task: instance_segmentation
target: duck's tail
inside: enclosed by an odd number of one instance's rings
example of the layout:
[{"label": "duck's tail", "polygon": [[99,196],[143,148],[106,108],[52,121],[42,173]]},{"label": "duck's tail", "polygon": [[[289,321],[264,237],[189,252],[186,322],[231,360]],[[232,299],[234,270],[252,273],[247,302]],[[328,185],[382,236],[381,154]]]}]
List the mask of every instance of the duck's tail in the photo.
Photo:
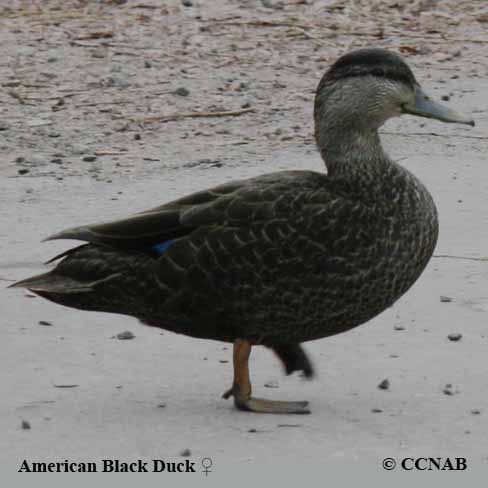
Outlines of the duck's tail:
[{"label": "duck's tail", "polygon": [[118,313],[138,316],[145,302],[147,280],[150,280],[150,271],[155,259],[148,256],[109,248],[102,246],[87,244],[68,251],[57,257],[62,259],[52,271],[27,278],[9,286],[14,287],[23,287],[44,298],[63,305],[84,310]]},{"label": "duck's tail", "polygon": [[57,274],[55,270],[28,278],[17,282],[9,286],[9,288],[17,287],[29,289],[30,291],[41,294],[47,294],[51,293],[60,294],[73,294],[90,292],[94,291],[95,287],[98,285],[116,278],[120,276],[120,273],[115,273],[102,279],[86,282],[67,276]]}]

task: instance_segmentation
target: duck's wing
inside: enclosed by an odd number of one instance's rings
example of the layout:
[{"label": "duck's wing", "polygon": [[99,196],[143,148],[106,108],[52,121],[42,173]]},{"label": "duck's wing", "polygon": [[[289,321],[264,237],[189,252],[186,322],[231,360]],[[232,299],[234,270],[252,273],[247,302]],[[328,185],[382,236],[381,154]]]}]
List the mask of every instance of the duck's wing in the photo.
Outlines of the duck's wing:
[{"label": "duck's wing", "polygon": [[198,227],[212,225],[245,225],[245,223],[273,217],[280,194],[286,186],[289,194],[290,186],[294,180],[309,177],[314,174],[319,178],[323,175],[309,172],[291,171],[271,174],[245,180],[235,181],[193,194],[152,209],[115,221],[71,228],[50,236],[44,240],[73,239],[123,249],[138,249],[150,247],[189,234]]}]

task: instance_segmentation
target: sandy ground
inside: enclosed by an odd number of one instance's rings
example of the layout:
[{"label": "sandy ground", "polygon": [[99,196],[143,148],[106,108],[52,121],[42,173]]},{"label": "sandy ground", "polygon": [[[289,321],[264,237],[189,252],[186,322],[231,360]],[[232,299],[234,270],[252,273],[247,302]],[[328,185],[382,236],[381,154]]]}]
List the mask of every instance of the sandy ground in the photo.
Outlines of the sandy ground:
[{"label": "sandy ground", "polygon": [[[392,121],[385,126],[383,141],[391,154],[426,183],[438,205],[442,229],[436,255],[415,287],[393,307],[371,322],[348,333],[306,345],[320,375],[314,382],[285,376],[268,350],[253,350],[252,369],[255,391],[268,397],[310,400],[312,416],[266,416],[238,412],[219,395],[231,384],[231,347],[221,343],[199,341],[144,327],[129,317],[76,311],[51,304],[22,291],[4,290],[0,293],[0,322],[4,336],[1,342],[0,464],[5,473],[15,473],[22,461],[97,461],[103,458],[184,460],[185,449],[201,471],[201,458],[213,459],[214,483],[230,465],[239,478],[252,476],[258,468],[277,466],[290,482],[298,466],[362,466],[382,475],[381,460],[386,457],[464,456],[472,469],[488,470],[487,329],[488,172],[486,165],[488,69],[486,58],[488,10],[484,1],[406,2],[244,1],[182,2],[125,1],[121,2],[0,2],[0,152],[0,283],[5,284],[43,270],[42,262],[66,248],[66,243],[38,243],[43,237],[71,225],[120,217],[216,183],[285,168],[323,168],[313,143],[311,115],[314,89],[327,64],[351,48],[375,45],[402,52],[426,89],[450,105],[476,117],[475,129],[410,118]],[[180,117],[186,113],[242,111],[240,115],[217,117]],[[179,482],[212,480],[200,475],[179,475]],[[118,340],[116,334],[128,330],[136,334],[133,340]],[[385,378],[391,383],[387,391],[376,387]],[[457,343],[447,339],[450,333],[463,334]]]}]

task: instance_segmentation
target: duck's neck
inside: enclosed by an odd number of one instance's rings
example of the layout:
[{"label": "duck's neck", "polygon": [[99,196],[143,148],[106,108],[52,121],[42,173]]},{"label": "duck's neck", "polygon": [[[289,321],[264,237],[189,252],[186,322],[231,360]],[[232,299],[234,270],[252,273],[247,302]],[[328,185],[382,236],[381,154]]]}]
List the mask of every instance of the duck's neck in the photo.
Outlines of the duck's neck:
[{"label": "duck's neck", "polygon": [[317,142],[321,155],[326,165],[328,173],[331,178],[342,178],[352,181],[367,181],[382,179],[392,166],[392,162],[383,150],[377,130],[373,129],[353,127],[332,127],[322,127],[316,134]]}]

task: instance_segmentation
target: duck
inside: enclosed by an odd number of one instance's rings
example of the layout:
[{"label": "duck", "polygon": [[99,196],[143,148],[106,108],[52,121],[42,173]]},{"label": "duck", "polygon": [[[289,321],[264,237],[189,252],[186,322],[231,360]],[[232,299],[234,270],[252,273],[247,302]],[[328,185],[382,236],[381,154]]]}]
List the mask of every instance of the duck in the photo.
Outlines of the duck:
[{"label": "duck", "polygon": [[133,316],[144,324],[200,339],[233,343],[233,383],[222,397],[233,398],[237,409],[259,413],[310,414],[308,402],[272,400],[252,396],[249,366],[251,348],[263,345],[274,352],[288,374],[299,372],[308,379],[316,372],[302,343],[342,333],[365,323],[393,305],[416,282],[432,256],[438,237],[438,214],[431,194],[419,179],[385,153],[377,130],[389,119],[406,114],[451,123],[474,125],[473,119],[433,100],[421,87],[405,60],[394,52],[377,48],[363,48],[344,54],[329,67],[317,86],[314,109],[315,139],[327,171],[290,170],[280,171],[218,185],[119,220],[79,226],[54,234],[45,240],[74,239],[83,243],[51,259],[58,264],[48,272],[13,283],[53,302],[78,309]]}]

